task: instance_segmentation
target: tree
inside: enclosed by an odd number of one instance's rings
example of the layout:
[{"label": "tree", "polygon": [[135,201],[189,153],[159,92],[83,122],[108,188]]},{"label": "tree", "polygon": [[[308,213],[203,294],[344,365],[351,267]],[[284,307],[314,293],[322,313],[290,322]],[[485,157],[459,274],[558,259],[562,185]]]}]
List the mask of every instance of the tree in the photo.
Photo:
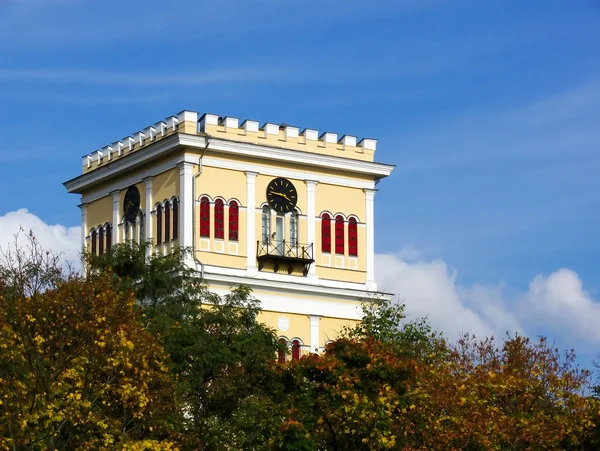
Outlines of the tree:
[{"label": "tree", "polygon": [[276,354],[278,345],[274,331],[257,321],[260,305],[247,287],[234,287],[230,294],[221,297],[208,290],[197,272],[185,265],[184,258],[188,250],[177,248],[167,255],[147,255],[147,244],[123,243],[112,247],[110,251],[100,257],[89,258],[92,271],[109,271],[116,287],[129,288],[135,291],[138,301],[147,321],[146,326],[159,340],[170,357],[170,370],[176,381],[176,390],[184,412],[179,426],[183,440],[183,446],[188,449],[222,449],[229,445],[226,431],[230,431],[229,422],[237,410],[263,391],[268,367]]},{"label": "tree", "polygon": [[26,249],[17,246],[6,254],[0,268],[0,446],[9,449],[83,449],[113,448],[119,446],[141,449],[145,446],[167,449],[173,445],[164,439],[170,435],[172,417],[178,415],[165,353],[152,335],[143,326],[132,293],[115,291],[108,277],[102,274],[85,279],[64,272],[55,256],[42,250],[31,234]]}]

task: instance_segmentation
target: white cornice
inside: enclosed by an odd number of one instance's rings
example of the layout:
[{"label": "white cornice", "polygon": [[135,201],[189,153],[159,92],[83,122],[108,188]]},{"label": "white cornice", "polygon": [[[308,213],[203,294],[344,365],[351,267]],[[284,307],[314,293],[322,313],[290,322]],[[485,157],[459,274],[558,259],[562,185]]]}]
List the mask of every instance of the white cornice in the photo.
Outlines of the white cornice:
[{"label": "white cornice", "polygon": [[268,289],[296,294],[320,295],[331,296],[356,301],[373,299],[377,298],[382,299],[390,299],[394,296],[391,294],[371,291],[366,289],[356,289],[336,287],[317,284],[313,279],[310,283],[298,283],[305,281],[297,278],[295,282],[271,280],[249,276],[231,275],[220,274],[211,272],[210,268],[205,267],[204,277],[207,282],[214,282],[231,285],[245,285],[253,288]]},{"label": "white cornice", "polygon": [[155,143],[114,161],[101,168],[96,169],[88,173],[79,176],[64,183],[64,185],[69,193],[76,193],[81,194],[83,190],[87,190],[92,186],[116,175],[144,164],[153,159],[159,156],[163,156],[180,145],[179,134],[174,134]]},{"label": "white cornice", "polygon": [[[395,166],[379,163],[369,162],[294,150],[226,140],[208,137],[210,151],[227,155],[239,155],[258,159],[284,162],[330,169],[334,169],[371,176],[376,179],[389,176]],[[94,185],[102,182],[116,175],[143,165],[159,156],[163,156],[180,146],[201,149],[206,149],[207,136],[177,133],[114,161],[105,166],[79,176],[64,183],[69,193],[81,193]]]},{"label": "white cornice", "polygon": [[[304,165],[321,167],[329,169],[335,169],[369,175],[380,178],[389,176],[395,167],[392,165],[319,154],[269,146],[218,139],[211,136],[209,140],[209,150],[230,154],[240,155],[262,159],[294,163]],[[181,144],[192,147],[205,147],[206,137],[186,134],[181,134]]]}]

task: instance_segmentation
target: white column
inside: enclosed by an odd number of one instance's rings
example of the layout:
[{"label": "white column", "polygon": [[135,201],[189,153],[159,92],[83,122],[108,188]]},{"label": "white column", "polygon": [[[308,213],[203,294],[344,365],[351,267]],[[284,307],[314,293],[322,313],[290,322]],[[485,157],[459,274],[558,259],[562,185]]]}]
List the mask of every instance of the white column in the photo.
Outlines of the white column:
[{"label": "white column", "polygon": [[[153,198],[152,191],[153,187],[152,183],[153,177],[147,177],[142,180],[145,182],[145,229],[144,234],[146,240],[152,240],[153,236],[153,220],[151,212],[153,208]],[[149,246],[148,251],[149,255],[152,251],[152,250]]]},{"label": "white column", "polygon": [[364,189],[366,202],[366,218],[365,222],[366,228],[366,283],[369,289],[376,290],[377,286],[375,280],[375,268],[374,237],[374,197],[376,190],[372,189]]},{"label": "white column", "polygon": [[310,334],[310,353],[314,353],[319,351],[319,322],[321,318],[320,316],[311,315],[309,316]]},{"label": "white column", "polygon": [[[179,163],[180,173],[180,204],[179,213],[180,211],[179,234],[180,246],[191,249],[193,245],[193,224],[194,202],[192,195],[193,189],[192,185],[193,181],[193,163],[186,161]],[[194,256],[187,256],[188,264],[193,267],[195,266],[194,261]]]},{"label": "white column", "polygon": [[79,205],[79,206],[81,213],[81,246],[83,250],[86,250],[86,237],[88,232],[87,215],[87,204],[83,203]]},{"label": "white column", "polygon": [[119,217],[120,201],[119,190],[111,192],[113,205],[112,203],[112,235],[111,239],[113,245],[118,243],[119,233],[119,226],[118,228],[119,221]]},{"label": "white column", "polygon": [[[305,180],[306,186],[306,191],[307,207],[306,211],[307,219],[306,223],[307,231],[307,245],[313,244],[313,257],[316,261],[316,252],[317,252],[315,243],[316,241],[316,218],[315,220],[316,212],[315,189],[318,182],[310,180]],[[310,266],[308,277],[312,277],[316,278],[316,262]]]},{"label": "white column", "polygon": [[247,185],[246,227],[246,239],[247,247],[246,251],[247,257],[247,271],[256,271],[256,221],[255,217],[256,201],[256,187],[255,185],[257,173],[255,172],[246,171]]}]

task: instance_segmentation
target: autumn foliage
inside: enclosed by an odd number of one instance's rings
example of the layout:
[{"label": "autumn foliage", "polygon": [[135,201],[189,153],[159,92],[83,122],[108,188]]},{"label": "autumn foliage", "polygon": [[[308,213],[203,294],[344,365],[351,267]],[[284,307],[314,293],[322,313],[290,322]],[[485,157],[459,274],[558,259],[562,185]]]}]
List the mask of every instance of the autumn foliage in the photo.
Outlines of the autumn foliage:
[{"label": "autumn foliage", "polygon": [[238,287],[225,297],[214,296],[183,263],[184,250],[147,260],[145,246],[116,246],[104,259],[90,260],[90,271],[85,278],[69,274],[30,237],[28,250],[8,253],[0,264],[0,449],[257,450],[598,450],[600,404],[589,393],[590,373],[577,367],[573,351],[563,354],[543,338],[533,340],[517,335],[499,341],[464,336],[454,343],[433,332],[425,320],[406,321],[402,305],[370,301],[364,305],[364,320],[352,328],[345,329],[324,353],[304,355],[299,361],[277,362],[278,345],[274,332],[256,320],[261,307],[248,288]]}]

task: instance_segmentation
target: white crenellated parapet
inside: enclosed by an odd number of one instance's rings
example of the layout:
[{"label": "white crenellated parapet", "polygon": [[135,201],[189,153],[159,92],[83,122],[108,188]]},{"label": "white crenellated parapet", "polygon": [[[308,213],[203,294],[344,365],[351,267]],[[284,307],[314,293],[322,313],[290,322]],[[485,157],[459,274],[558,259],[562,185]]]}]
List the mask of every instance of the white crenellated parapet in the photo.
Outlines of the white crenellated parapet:
[{"label": "white crenellated parapet", "polygon": [[199,118],[198,112],[183,110],[176,115],[172,115],[134,134],[83,157],[82,162],[83,170],[87,171],[130,152],[151,144],[175,132],[193,134],[200,132],[209,134],[218,132],[238,136],[242,136],[255,142],[254,138],[260,138],[279,146],[281,142],[289,142],[289,148],[317,152],[324,151],[330,155],[336,151],[354,152],[358,154],[355,158],[372,160],[377,144],[377,140],[368,138],[358,140],[356,136],[343,134],[340,138],[337,133],[329,132],[321,132],[317,130],[308,128],[301,130],[297,127],[286,124],[264,123],[261,127],[259,121],[249,120],[242,120],[229,116],[220,117],[214,114],[206,113]]},{"label": "white crenellated parapet", "polygon": [[223,117],[220,122],[224,127],[225,128],[225,132],[232,131],[234,130],[237,131],[239,127],[239,119],[234,117]]},{"label": "white crenellated parapet", "polygon": [[284,136],[286,140],[291,139],[298,139],[299,135],[299,128],[297,127],[286,125],[284,128]]},{"label": "white crenellated parapet", "polygon": [[113,150],[113,152],[117,154],[118,158],[119,157],[122,155],[124,146],[122,141],[118,141],[112,144]]},{"label": "white crenellated parapet", "polygon": [[167,124],[163,121],[158,121],[154,126],[156,132],[156,136],[161,137],[162,137],[166,136],[167,132]]},{"label": "white crenellated parapet", "polygon": [[167,126],[168,130],[175,131],[177,128],[179,121],[178,117],[174,116],[171,116],[167,118]]},{"label": "white crenellated parapet", "polygon": [[156,130],[154,126],[150,126],[146,128],[145,127],[144,132],[143,132],[147,139],[148,139],[152,142],[153,141],[156,139]]},{"label": "white crenellated parapet", "polygon": [[246,120],[241,124],[241,128],[244,130],[244,134],[247,135],[250,133],[258,133],[259,129],[259,121]]},{"label": "white crenellated parapet", "polygon": [[325,132],[324,133],[323,132],[319,138],[320,142],[321,141],[325,144],[336,144],[337,142],[337,133]]},{"label": "white crenellated parapet", "polygon": [[264,137],[267,138],[271,135],[274,136],[278,136],[279,134],[279,125],[271,123],[265,123],[262,127],[261,129],[264,133]]},{"label": "white crenellated parapet", "polygon": [[301,135],[304,139],[303,144],[307,144],[311,141],[317,142],[319,138],[318,131],[313,129],[306,129],[302,131]]},{"label": "white crenellated parapet", "polygon": [[134,134],[133,139],[134,137],[134,144],[138,146],[139,147],[144,145],[145,137],[145,133],[142,131],[138,131],[138,132]]},{"label": "white crenellated parapet", "polygon": [[113,147],[110,145],[106,145],[102,150],[103,153],[107,156],[107,160],[111,161],[113,152]]},{"label": "white crenellated parapet", "polygon": [[364,138],[363,139],[359,141],[358,146],[362,148],[363,151],[368,150],[375,151],[376,149],[377,140],[374,139]]},{"label": "white crenellated parapet", "polygon": [[348,150],[350,148],[355,148],[357,143],[357,138],[354,136],[348,135],[344,135],[339,139],[338,143],[342,144],[344,149],[344,150]]},{"label": "white crenellated parapet", "polygon": [[123,139],[123,140],[127,146],[129,152],[130,150],[130,153],[133,149],[135,141],[133,137],[131,136],[129,136]]},{"label": "white crenellated parapet", "polygon": [[202,115],[199,121],[199,128],[201,132],[205,132],[206,130],[206,126],[217,126],[219,123],[219,116],[217,115],[212,114],[208,113],[204,113],[206,114]]}]

